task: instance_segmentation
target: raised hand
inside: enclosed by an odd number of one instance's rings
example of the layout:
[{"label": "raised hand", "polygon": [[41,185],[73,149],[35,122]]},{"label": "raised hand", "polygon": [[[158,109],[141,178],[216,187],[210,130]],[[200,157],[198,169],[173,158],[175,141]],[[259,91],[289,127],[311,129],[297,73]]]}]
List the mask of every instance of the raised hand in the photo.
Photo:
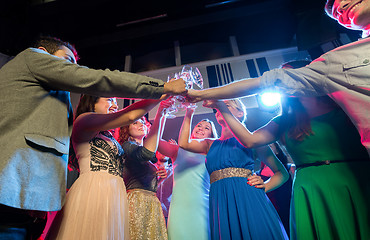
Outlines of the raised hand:
[{"label": "raised hand", "polygon": [[167,142],[173,145],[177,145],[179,144],[175,141],[177,140],[171,139]]},{"label": "raised hand", "polygon": [[202,95],[202,90],[199,90],[189,89],[186,96],[186,99],[188,102],[195,103],[203,100]]},{"label": "raised hand", "polygon": [[186,101],[182,103],[182,106],[185,108],[189,108],[193,109],[193,110],[197,108],[197,107],[196,103],[191,103],[187,101]]},{"label": "raised hand", "polygon": [[165,98],[167,99],[162,100],[159,106],[159,108],[164,109],[171,107],[172,103],[171,99],[169,98]]},{"label": "raised hand", "polygon": [[222,104],[222,101],[218,100],[204,100],[203,103],[203,107],[210,108],[214,109],[218,107],[221,102]]},{"label": "raised hand", "polygon": [[162,166],[158,167],[158,170],[156,171],[157,177],[163,179],[167,177],[167,170]]},{"label": "raised hand", "polygon": [[184,95],[186,94],[188,90],[186,88],[186,83],[183,79],[179,78],[179,79],[172,80],[164,84],[164,92],[165,94],[174,95]]}]

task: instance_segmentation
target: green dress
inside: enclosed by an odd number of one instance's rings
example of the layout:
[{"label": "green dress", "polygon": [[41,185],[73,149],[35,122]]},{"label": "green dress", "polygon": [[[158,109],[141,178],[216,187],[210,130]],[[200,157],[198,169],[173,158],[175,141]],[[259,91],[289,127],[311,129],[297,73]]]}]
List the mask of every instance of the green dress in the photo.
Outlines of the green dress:
[{"label": "green dress", "polygon": [[291,155],[296,165],[328,160],[342,160],[343,162],[326,165],[303,167],[296,170],[293,188],[290,217],[291,239],[305,240],[312,239],[340,239],[344,240],[365,239],[370,239],[370,187],[369,178],[370,162],[366,150],[361,144],[358,132],[341,109],[336,109],[328,113],[311,119],[311,125],[314,135],[308,136],[301,142],[288,138],[285,132],[285,136],[287,149]]}]

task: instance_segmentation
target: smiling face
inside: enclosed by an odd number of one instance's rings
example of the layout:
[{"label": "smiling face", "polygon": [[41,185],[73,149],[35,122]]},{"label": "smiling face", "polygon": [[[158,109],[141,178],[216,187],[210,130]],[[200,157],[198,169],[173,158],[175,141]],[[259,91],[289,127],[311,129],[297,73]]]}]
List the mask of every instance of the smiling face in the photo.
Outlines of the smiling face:
[{"label": "smiling face", "polygon": [[355,30],[359,30],[368,31],[370,30],[370,0],[335,0],[332,7],[332,17],[336,19],[339,23],[347,28]]},{"label": "smiling face", "polygon": [[143,138],[147,135],[148,131],[148,127],[145,125],[145,121],[142,119],[140,119],[135,122],[129,125],[129,135],[133,138],[138,140]]},{"label": "smiling face", "polygon": [[100,97],[102,98],[99,98],[95,105],[94,111],[97,113],[104,114],[116,112],[118,109],[116,98],[106,98]]},{"label": "smiling face", "polygon": [[211,138],[212,136],[212,127],[211,123],[210,123],[206,121],[201,121],[195,126],[192,132],[191,137],[193,139],[198,139]]}]

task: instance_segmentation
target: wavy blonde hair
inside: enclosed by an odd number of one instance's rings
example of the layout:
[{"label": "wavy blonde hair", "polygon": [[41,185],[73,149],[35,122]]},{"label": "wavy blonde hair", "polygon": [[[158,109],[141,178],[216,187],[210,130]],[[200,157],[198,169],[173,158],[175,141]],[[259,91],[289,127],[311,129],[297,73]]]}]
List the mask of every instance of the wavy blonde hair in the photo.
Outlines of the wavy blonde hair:
[{"label": "wavy blonde hair", "polygon": [[246,120],[247,114],[245,105],[242,102],[239,98],[234,98],[236,99],[224,100],[224,101],[230,105],[230,106],[239,111],[243,113],[243,117],[239,119],[240,122],[244,124]]}]

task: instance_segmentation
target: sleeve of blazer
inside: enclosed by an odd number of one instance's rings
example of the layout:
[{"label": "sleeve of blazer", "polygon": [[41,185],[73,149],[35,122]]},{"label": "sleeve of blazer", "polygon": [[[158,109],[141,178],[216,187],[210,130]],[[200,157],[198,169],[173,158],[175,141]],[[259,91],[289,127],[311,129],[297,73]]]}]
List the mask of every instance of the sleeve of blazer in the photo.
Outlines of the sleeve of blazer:
[{"label": "sleeve of blazer", "polygon": [[159,98],[163,93],[163,88],[164,82],[160,80],[133,73],[107,70],[97,70],[88,68],[77,64],[73,64],[66,60],[56,57],[38,49],[30,48],[24,51],[25,62],[28,68],[38,82],[56,90],[61,90],[79,93],[83,93],[107,97],[118,97],[133,98],[154,99]]}]

